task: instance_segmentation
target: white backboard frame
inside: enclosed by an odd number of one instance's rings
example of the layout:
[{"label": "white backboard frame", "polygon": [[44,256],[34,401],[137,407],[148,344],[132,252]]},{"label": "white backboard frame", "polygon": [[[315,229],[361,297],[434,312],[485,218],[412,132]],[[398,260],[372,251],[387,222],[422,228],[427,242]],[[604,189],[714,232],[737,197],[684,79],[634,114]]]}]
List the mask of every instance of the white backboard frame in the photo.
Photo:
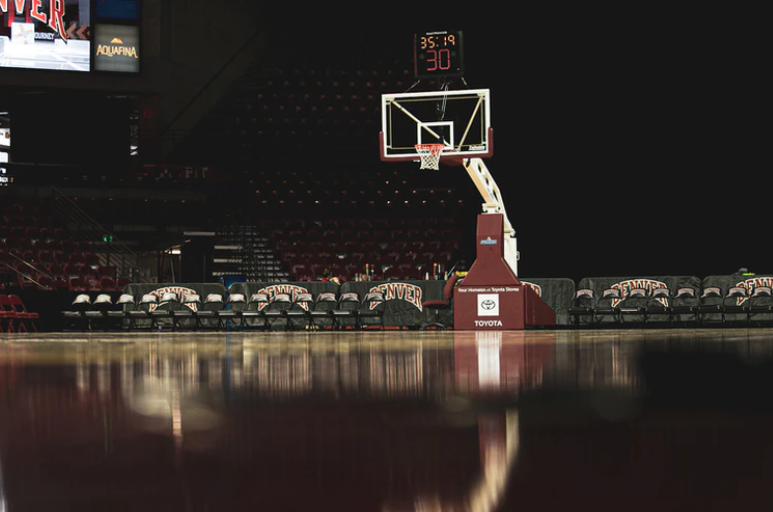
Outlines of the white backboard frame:
[{"label": "white backboard frame", "polygon": [[[489,89],[469,89],[465,90],[431,91],[383,94],[381,98],[382,126],[379,134],[380,142],[380,156],[383,161],[419,161],[419,157],[413,145],[417,143],[430,143],[439,142],[438,137],[442,131],[433,128],[444,127],[442,142],[448,147],[441,156],[441,161],[450,158],[487,158],[493,156],[493,131],[491,127],[491,95]],[[452,121],[430,118],[427,114],[428,106],[442,103],[446,106],[456,101],[455,105],[463,105],[460,117]],[[400,123],[415,124],[415,139],[409,139],[408,129],[401,129],[399,134],[403,142],[397,145],[394,125],[399,119]],[[418,112],[420,105],[423,109],[423,114]]]}]

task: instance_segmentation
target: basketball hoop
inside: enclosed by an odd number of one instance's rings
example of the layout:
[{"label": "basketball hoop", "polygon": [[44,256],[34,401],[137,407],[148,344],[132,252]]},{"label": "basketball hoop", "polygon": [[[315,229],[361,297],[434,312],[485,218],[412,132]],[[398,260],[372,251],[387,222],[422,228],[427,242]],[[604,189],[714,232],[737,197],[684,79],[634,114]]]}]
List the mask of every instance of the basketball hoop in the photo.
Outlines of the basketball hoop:
[{"label": "basketball hoop", "polygon": [[421,160],[420,169],[435,170],[439,170],[439,164],[440,156],[445,147],[445,144],[416,144],[415,148]]}]

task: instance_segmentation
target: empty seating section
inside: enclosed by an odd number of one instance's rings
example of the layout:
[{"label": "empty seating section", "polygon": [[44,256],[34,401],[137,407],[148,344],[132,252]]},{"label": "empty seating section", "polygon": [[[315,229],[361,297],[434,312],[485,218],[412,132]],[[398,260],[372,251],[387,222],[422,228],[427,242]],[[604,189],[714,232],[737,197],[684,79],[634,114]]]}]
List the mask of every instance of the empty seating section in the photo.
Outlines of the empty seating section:
[{"label": "empty seating section", "polygon": [[[224,94],[220,103],[197,128],[195,132],[180,149],[181,154],[194,155],[199,159],[221,161],[225,158],[256,165],[275,158],[261,146],[266,139],[281,143],[296,141],[303,146],[306,153],[328,154],[365,146],[379,130],[381,121],[380,100],[382,93],[406,90],[414,82],[411,59],[393,59],[393,49],[386,44],[381,52],[369,45],[368,51],[356,56],[350,46],[343,52],[349,57],[334,62],[328,53],[323,59],[309,51],[316,46],[312,41],[307,42],[302,51],[293,51],[292,47],[304,36],[301,30],[281,45],[281,54],[272,51],[275,62],[265,56],[246,70],[242,77],[234,82],[228,94]],[[280,156],[289,163],[301,156],[297,153]]]},{"label": "empty seating section", "polygon": [[0,207],[0,287],[4,288],[85,291],[116,292],[131,281],[116,275],[115,269],[107,264],[108,260],[98,255],[98,248],[89,242],[75,240],[72,233],[63,226],[58,226],[53,212],[45,211],[42,204],[14,202]]},{"label": "empty seating section", "polygon": [[285,264],[290,281],[318,280],[328,275],[341,281],[358,280],[364,276],[375,281],[433,279],[451,269],[463,256],[460,243],[470,236],[464,233],[453,217],[439,219],[435,218],[376,220],[329,219],[315,222],[299,221],[263,221],[262,228],[269,236],[275,252]]}]

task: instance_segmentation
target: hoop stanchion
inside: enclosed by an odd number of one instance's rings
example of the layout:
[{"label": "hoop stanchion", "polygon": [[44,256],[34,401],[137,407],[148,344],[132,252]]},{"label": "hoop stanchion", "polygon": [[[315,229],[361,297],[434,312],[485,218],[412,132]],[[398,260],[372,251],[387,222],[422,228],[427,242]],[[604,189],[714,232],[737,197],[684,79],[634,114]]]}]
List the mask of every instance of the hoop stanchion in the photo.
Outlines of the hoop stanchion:
[{"label": "hoop stanchion", "polygon": [[445,144],[416,144],[415,148],[420,158],[421,164],[419,169],[435,170],[439,170],[439,166],[440,156],[445,147]]}]

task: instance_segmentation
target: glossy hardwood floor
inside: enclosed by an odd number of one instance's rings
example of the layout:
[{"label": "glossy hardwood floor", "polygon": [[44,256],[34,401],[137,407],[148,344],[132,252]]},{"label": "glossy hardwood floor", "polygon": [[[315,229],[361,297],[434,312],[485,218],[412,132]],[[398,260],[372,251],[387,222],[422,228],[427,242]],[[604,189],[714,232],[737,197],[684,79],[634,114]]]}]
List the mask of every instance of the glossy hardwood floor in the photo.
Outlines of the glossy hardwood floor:
[{"label": "glossy hardwood floor", "polygon": [[769,390],[773,388],[773,330],[765,329],[655,330],[550,330],[495,332],[414,331],[281,333],[121,333],[0,335],[0,511],[290,511],[325,510],[362,512],[544,510],[766,510],[772,497],[773,455]]}]

